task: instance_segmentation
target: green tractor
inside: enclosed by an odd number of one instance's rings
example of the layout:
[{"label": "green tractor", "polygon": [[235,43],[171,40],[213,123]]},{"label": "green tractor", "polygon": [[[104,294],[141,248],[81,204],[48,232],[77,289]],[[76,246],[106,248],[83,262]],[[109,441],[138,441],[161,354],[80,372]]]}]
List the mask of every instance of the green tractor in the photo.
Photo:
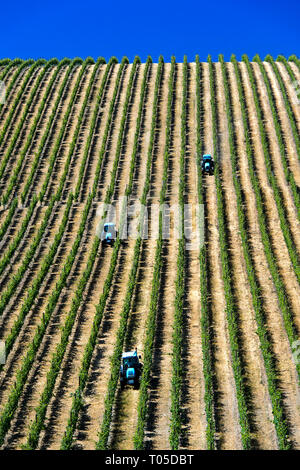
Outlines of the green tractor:
[{"label": "green tractor", "polygon": [[116,239],[118,233],[116,229],[115,223],[109,222],[108,222],[104,224],[103,229],[101,235],[101,239],[102,243],[113,246]]},{"label": "green tractor", "polygon": [[140,378],[142,373],[143,365],[140,361],[141,357],[137,353],[137,349],[133,350],[135,351],[125,352],[122,355],[122,360],[120,368],[120,385],[122,390],[127,385],[133,385],[135,389],[138,389],[140,384]]},{"label": "green tractor", "polygon": [[206,173],[210,174],[211,176],[214,172],[214,162],[212,157],[210,154],[207,154],[203,155],[201,163],[202,174],[204,175]]}]

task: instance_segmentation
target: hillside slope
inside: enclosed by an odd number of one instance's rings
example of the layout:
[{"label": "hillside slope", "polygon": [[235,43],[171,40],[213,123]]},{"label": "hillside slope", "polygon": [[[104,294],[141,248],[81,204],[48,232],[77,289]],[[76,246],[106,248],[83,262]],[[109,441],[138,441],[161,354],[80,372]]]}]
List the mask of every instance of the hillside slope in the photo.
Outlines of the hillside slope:
[{"label": "hillside slope", "polygon": [[[2,449],[106,449],[300,449],[300,137],[300,61],[296,58],[272,57],[224,61],[221,55],[218,62],[185,62],[157,63],[111,59],[107,65],[104,60],[0,61],[0,79],[6,87],[5,103],[0,105],[0,341],[5,342],[6,360],[0,367],[0,445]],[[129,206],[140,201],[147,209],[148,236],[118,237],[113,247],[103,245],[98,237],[101,202],[119,207],[125,195]],[[118,378],[121,352],[137,348],[145,365],[139,389],[120,389]],[[196,208],[205,215],[202,221],[204,244],[189,239],[188,232],[197,232]],[[215,161],[214,175],[201,175],[201,155],[212,154]],[[165,236],[157,208],[163,202],[170,217],[170,236]],[[182,214],[186,203],[194,216],[181,227],[174,214]],[[136,224],[136,213],[128,210],[127,224]]]}]

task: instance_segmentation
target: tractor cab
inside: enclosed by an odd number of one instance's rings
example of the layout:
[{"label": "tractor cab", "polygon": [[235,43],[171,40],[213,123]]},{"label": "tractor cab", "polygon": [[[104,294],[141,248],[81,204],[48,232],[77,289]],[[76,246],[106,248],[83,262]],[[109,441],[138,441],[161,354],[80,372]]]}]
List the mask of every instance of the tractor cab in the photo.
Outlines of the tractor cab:
[{"label": "tractor cab", "polygon": [[211,175],[213,174],[214,170],[214,162],[211,155],[210,154],[207,154],[203,155],[201,164],[202,172],[203,174],[208,173]]},{"label": "tractor cab", "polygon": [[135,351],[125,352],[122,355],[122,359],[120,369],[120,382],[122,390],[126,385],[133,385],[136,390],[139,386],[140,378],[142,371],[143,366],[141,362],[140,363],[141,356],[138,356],[136,348]]},{"label": "tractor cab", "polygon": [[109,244],[113,245],[115,240],[117,236],[117,231],[114,223],[105,223],[103,227],[103,230],[101,236],[101,240],[106,243]]}]

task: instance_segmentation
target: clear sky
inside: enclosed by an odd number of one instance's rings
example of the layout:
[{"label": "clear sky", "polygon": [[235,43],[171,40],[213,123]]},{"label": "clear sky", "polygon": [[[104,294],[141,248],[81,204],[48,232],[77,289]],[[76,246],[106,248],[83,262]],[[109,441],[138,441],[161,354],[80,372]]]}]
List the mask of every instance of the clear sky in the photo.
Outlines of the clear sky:
[{"label": "clear sky", "polygon": [[119,60],[126,54],[131,62],[135,55],[139,55],[144,62],[149,54],[156,63],[161,53],[167,62],[175,54],[177,62],[181,62],[185,53],[192,62],[197,53],[201,60],[206,60],[208,53],[212,55],[213,60],[217,60],[218,54],[223,53],[227,61],[234,52],[239,59],[244,52],[251,58],[258,52],[263,59],[268,52],[276,58],[279,53],[288,56],[292,54],[300,55],[299,25],[300,5],[299,0],[242,0],[206,1],[186,0],[176,1],[164,0],[136,1],[86,0],[80,1],[50,0],[6,1],[2,0],[0,18],[1,57],[44,58],[82,57],[91,56],[95,58],[102,56],[107,60],[114,54]]}]

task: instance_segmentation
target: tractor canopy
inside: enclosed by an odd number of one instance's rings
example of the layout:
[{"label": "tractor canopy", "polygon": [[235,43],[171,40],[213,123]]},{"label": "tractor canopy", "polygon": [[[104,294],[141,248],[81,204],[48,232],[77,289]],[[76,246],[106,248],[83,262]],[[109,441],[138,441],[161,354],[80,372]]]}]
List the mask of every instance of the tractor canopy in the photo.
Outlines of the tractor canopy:
[{"label": "tractor canopy", "polygon": [[140,356],[138,356],[137,350],[133,351],[122,353],[122,362],[120,366],[120,380],[121,388],[124,388],[125,385],[132,385],[136,388],[138,388],[142,369],[143,367],[142,363],[139,362]]},{"label": "tractor canopy", "polygon": [[108,232],[110,230],[115,230],[115,224],[113,223],[105,223],[103,228],[104,232]]},{"label": "tractor canopy", "polygon": [[138,365],[139,361],[138,358],[137,351],[133,351],[131,352],[127,352],[122,354],[122,358],[123,366],[126,367],[131,368],[137,365]]},{"label": "tractor canopy", "polygon": [[101,237],[102,241],[104,238],[108,243],[116,238],[116,230],[115,223],[110,222],[104,224],[102,233]]},{"label": "tractor canopy", "polygon": [[211,161],[212,160],[212,156],[209,154],[205,154],[205,156],[204,154],[202,158],[203,160],[204,161]]}]

